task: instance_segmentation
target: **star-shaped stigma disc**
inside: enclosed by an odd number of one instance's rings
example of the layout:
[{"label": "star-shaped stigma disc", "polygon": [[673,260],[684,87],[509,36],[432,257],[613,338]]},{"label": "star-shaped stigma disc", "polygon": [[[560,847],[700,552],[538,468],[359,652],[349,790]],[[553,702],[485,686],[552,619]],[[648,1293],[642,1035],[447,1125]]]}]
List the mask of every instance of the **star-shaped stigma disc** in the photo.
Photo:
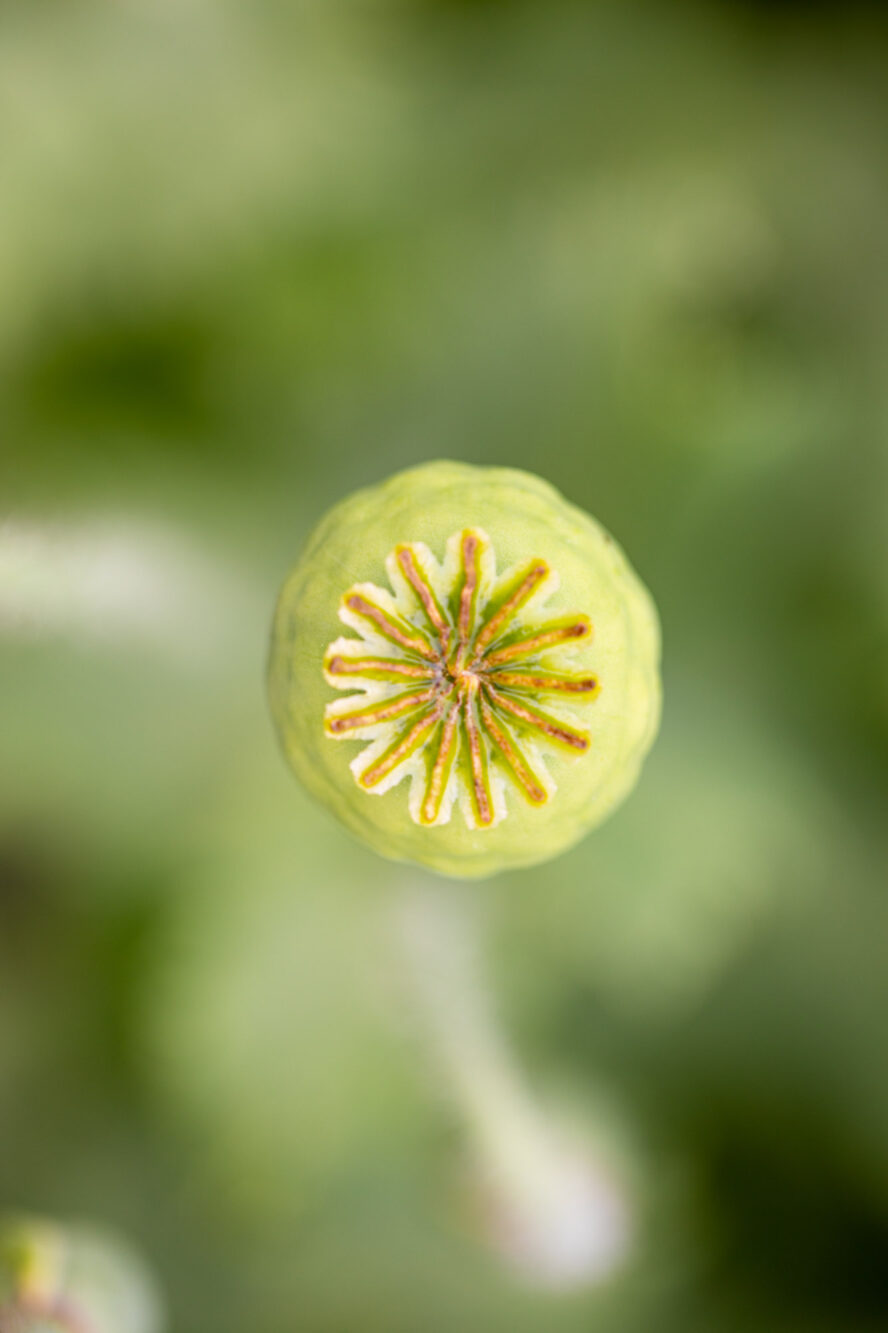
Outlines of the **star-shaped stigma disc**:
[{"label": "star-shaped stigma disc", "polygon": [[338,617],[360,637],[341,637],[329,646],[323,667],[327,681],[339,690],[361,691],[328,704],[324,727],[329,738],[368,741],[351,766],[357,782],[365,791],[380,794],[410,776],[410,814],[418,825],[446,824],[458,799],[469,828],[488,829],[507,816],[506,787],[511,784],[531,806],[543,806],[555,788],[543,758],[546,748],[581,757],[589,750],[590,737],[557,709],[593,699],[600,690],[596,676],[557,669],[557,654],[592,636],[592,625],[584,614],[548,619],[540,608],[558,583],[545,561],[537,558],[498,577],[491,540],[478,528],[455,533],[449,540],[442,565],[423,543],[399,544],[385,561],[393,592],[368,584],[355,585],[343,595]]}]

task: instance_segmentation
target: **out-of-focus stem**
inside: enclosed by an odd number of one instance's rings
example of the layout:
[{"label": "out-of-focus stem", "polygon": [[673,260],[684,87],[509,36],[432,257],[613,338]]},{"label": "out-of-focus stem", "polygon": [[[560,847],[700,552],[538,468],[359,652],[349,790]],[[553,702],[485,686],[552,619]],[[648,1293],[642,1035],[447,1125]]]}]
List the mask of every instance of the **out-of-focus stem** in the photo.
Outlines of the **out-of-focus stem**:
[{"label": "out-of-focus stem", "polygon": [[452,1103],[464,1126],[489,1240],[526,1279],[544,1285],[565,1287],[602,1281],[625,1260],[631,1244],[631,1220],[628,1196],[588,1138],[571,1132],[535,1098],[499,1024],[484,981],[479,927],[460,886],[414,883],[401,908],[402,937],[427,1045],[445,1080]]}]

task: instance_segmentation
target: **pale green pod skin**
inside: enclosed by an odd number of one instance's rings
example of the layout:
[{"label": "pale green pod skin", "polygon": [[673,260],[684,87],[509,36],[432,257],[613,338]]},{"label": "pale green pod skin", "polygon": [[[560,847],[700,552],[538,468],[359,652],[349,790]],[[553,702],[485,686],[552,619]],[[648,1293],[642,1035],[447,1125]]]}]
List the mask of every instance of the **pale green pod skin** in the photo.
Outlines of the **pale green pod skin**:
[{"label": "pale green pod skin", "polygon": [[437,461],[408,470],[342,501],[323,518],[281,591],[275,617],[269,667],[270,704],[287,758],[300,779],[351,831],[385,857],[415,863],[453,877],[481,877],[547,860],[575,844],[630,792],[657,731],[660,711],[659,628],[652,600],[615,542],[594,519],[569,503],[547,483],[523,471]]}]

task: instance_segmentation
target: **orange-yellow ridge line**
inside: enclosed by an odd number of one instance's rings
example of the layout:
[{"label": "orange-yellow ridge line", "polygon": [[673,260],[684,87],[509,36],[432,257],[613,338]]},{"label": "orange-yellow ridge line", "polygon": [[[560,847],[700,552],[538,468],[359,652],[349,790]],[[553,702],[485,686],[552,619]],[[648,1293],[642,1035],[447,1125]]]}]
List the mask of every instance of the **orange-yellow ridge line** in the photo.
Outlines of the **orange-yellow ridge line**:
[{"label": "orange-yellow ridge line", "polygon": [[388,614],[359,594],[350,594],[346,600],[346,605],[352,610],[375,623],[385,635],[404,648],[416,652],[428,660],[437,662],[438,656],[422,637],[406,635]]},{"label": "orange-yellow ridge line", "polygon": [[559,741],[581,752],[588,750],[590,742],[588,738],[575,731],[563,723],[554,723],[500,693],[487,681],[485,687],[494,703],[499,707],[531,726],[541,731],[552,739]]},{"label": "orange-yellow ridge line", "polygon": [[466,724],[466,730],[469,747],[473,786],[480,824],[487,825],[492,821],[492,812],[488,795],[485,787],[481,749],[481,739],[473,712],[471,693],[464,696],[464,712]]},{"label": "orange-yellow ridge line", "polygon": [[497,723],[487,700],[482,698],[481,703],[482,718],[495,743],[502,752],[513,772],[529,799],[536,804],[546,803],[548,793],[540,785],[524,760],[519,748],[512,743]]},{"label": "orange-yellow ridge line", "polygon": [[418,739],[437,723],[446,705],[447,696],[442,696],[437,704],[418,720],[394,750],[382,757],[360,776],[361,784],[366,787],[373,786],[392,771],[409,753]]},{"label": "orange-yellow ridge line", "polygon": [[415,558],[413,551],[408,547],[401,547],[397,549],[396,557],[405,576],[419,598],[430,622],[441,637],[445,653],[449,636],[449,627],[441,612],[431,589]]},{"label": "orange-yellow ridge line", "polygon": [[479,544],[479,540],[475,534],[469,532],[463,535],[461,555],[465,578],[460,598],[459,619],[459,629],[460,641],[463,646],[467,645],[471,629],[472,605],[477,583],[477,569],[475,559]]},{"label": "orange-yellow ridge line", "polygon": [[535,589],[548,575],[548,567],[541,561],[531,569],[516,590],[482,628],[475,642],[476,659],[487,645],[493,640],[503,624],[507,622],[524,603]]},{"label": "orange-yellow ridge line", "polygon": [[508,672],[496,673],[495,684],[508,687],[544,691],[588,694],[598,691],[599,683],[595,676],[574,679],[566,677],[559,677]]},{"label": "orange-yellow ridge line", "polygon": [[379,723],[396,718],[431,700],[437,692],[435,686],[430,689],[413,694],[388,703],[346,714],[335,715],[327,721],[330,732],[339,733]]},{"label": "orange-yellow ridge line", "polygon": [[543,631],[517,641],[488,655],[485,659],[485,665],[489,667],[526,656],[554,645],[576,639],[587,637],[591,634],[591,625],[588,620],[583,619],[571,625],[558,627],[547,631]]},{"label": "orange-yellow ridge line", "polygon": [[441,740],[423,803],[422,814],[425,821],[431,824],[437,815],[443,795],[445,784],[443,780],[446,767],[450,756],[459,715],[459,707],[455,706],[451,710],[444,723]]},{"label": "orange-yellow ridge line", "polygon": [[335,656],[328,661],[327,670],[329,674],[338,676],[353,675],[359,676],[368,671],[379,671],[405,677],[425,680],[431,678],[428,669],[421,666],[386,658],[354,658]]}]

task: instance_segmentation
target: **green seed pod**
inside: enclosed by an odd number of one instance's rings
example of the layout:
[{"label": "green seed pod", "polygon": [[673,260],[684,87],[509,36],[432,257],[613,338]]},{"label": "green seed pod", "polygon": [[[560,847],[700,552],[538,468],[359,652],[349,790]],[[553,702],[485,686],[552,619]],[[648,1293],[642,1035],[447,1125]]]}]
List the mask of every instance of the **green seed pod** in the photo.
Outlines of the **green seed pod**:
[{"label": "green seed pod", "polygon": [[379,486],[353,494],[327,513],[282,589],[275,617],[269,671],[272,710],[288,760],[309,791],[382,855],[460,877],[478,877],[545,860],[573,845],[629,792],[656,733],[660,704],[658,623],[651,599],[608,533],[541,479],[520,471],[436,461],[398,474]]},{"label": "green seed pod", "polygon": [[162,1317],[154,1286],[140,1259],[117,1237],[82,1225],[64,1226],[39,1218],[9,1218],[0,1220],[0,1333],[161,1333]]}]

